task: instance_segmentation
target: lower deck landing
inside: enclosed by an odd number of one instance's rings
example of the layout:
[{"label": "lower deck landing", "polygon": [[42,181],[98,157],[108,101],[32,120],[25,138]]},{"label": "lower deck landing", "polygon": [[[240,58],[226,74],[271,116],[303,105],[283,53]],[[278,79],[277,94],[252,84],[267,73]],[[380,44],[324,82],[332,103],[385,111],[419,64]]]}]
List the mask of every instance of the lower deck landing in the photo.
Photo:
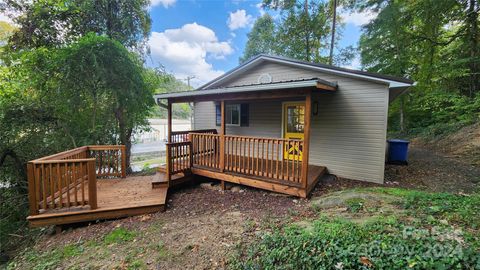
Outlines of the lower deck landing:
[{"label": "lower deck landing", "polygon": [[152,181],[155,176],[132,176],[125,179],[99,179],[97,182],[97,195],[98,209],[91,210],[87,207],[72,207],[61,210],[49,210],[37,215],[31,216],[27,218],[31,226],[43,226],[55,224],[66,224],[79,222],[94,221],[100,219],[118,218],[155,212],[164,210],[165,208],[168,187],[164,187],[152,188]]}]

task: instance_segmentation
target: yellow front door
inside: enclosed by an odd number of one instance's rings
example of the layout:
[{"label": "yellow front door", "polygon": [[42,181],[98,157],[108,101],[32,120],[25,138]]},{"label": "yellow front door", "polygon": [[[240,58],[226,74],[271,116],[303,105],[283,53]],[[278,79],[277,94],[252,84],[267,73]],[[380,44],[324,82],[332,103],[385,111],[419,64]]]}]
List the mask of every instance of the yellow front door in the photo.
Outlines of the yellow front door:
[{"label": "yellow front door", "polygon": [[[284,138],[291,139],[304,140],[304,118],[305,106],[304,102],[288,102],[283,104],[283,126]],[[301,162],[302,158],[302,152],[303,150],[301,144],[291,144],[285,146],[284,155],[285,159],[295,160],[299,159]]]}]

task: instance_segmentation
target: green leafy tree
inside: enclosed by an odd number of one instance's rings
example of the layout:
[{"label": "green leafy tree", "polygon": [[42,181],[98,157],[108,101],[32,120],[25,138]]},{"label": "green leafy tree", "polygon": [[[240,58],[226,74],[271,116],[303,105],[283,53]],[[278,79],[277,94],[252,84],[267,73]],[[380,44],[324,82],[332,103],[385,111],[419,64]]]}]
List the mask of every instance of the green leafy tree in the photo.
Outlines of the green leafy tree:
[{"label": "green leafy tree", "polygon": [[256,20],[254,25],[252,29],[248,35],[248,40],[243,54],[240,58],[240,64],[259,54],[275,54],[276,52],[275,33],[276,29],[274,21],[272,17],[268,14],[264,14],[264,15]]},{"label": "green leafy tree", "polygon": [[289,0],[285,1],[271,0],[266,0],[262,3],[264,7],[280,12],[281,18],[277,20],[273,20],[271,16],[267,14],[259,18],[248,35],[248,39],[244,54],[240,58],[240,62],[244,62],[252,57],[261,53],[272,54],[294,58],[307,61],[328,63],[333,64],[346,64],[350,62],[355,55],[355,48],[351,47],[342,49],[335,56],[334,52],[338,39],[340,38],[343,25],[339,16],[336,12],[336,5],[351,5],[352,0],[310,1],[303,1]]},{"label": "green leafy tree", "polygon": [[18,26],[18,30],[11,38],[9,44],[12,49],[16,50],[24,48],[55,47],[72,42],[88,33],[93,32],[99,35],[105,35],[118,41],[128,48],[133,48],[142,53],[151,28],[151,20],[148,10],[150,1],[144,0],[125,1],[121,0],[42,0],[28,1],[6,0],[0,6],[0,11],[9,14],[16,14],[13,19]]}]

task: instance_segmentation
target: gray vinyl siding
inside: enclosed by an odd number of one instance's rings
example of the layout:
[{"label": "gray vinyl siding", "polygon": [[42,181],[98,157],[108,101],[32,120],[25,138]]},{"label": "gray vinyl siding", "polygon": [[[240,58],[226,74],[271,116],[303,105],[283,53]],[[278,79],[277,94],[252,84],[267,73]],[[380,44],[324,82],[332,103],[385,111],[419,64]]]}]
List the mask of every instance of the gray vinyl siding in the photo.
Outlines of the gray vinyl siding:
[{"label": "gray vinyl siding", "polygon": [[[274,82],[291,80],[317,78],[338,83],[339,87],[337,92],[331,93],[318,93],[313,99],[318,102],[318,115],[312,117],[310,148],[310,164],[326,166],[329,172],[341,177],[373,182],[383,183],[384,176],[385,146],[389,92],[387,85],[320,72],[276,63],[264,63],[251,69],[239,77],[232,79],[214,87],[246,85],[258,83],[258,78],[261,74],[268,73]],[[227,127],[227,134],[232,134],[267,137],[280,137],[282,132],[282,101],[263,100],[250,103],[250,124],[249,128],[241,127]],[[213,125],[215,124],[214,113],[215,108],[212,102],[213,110]],[[202,124],[207,121],[201,119]],[[197,109],[194,116],[197,117]]]},{"label": "gray vinyl siding", "polygon": [[198,102],[194,103],[194,124],[193,122],[194,129],[213,129],[217,128],[215,124],[215,106],[214,102],[213,102],[207,101],[209,102]]}]

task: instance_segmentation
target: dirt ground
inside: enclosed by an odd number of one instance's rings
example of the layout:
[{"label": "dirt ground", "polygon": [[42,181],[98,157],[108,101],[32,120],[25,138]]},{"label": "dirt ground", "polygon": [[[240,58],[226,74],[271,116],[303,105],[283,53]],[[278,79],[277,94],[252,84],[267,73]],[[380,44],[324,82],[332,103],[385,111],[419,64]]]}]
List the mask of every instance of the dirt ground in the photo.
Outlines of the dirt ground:
[{"label": "dirt ground", "polygon": [[[100,239],[116,228],[122,227],[133,231],[142,232],[134,241],[131,246],[125,245],[111,246],[109,252],[94,258],[84,257],[80,259],[73,258],[61,264],[60,269],[66,269],[75,266],[80,268],[121,269],[126,268],[125,261],[134,248],[141,246],[146,248],[135,251],[134,256],[141,258],[148,269],[223,269],[231,253],[239,241],[267,229],[264,224],[293,221],[309,214],[309,204],[312,200],[335,191],[356,187],[376,186],[376,184],[336,178],[330,175],[324,177],[312,193],[312,199],[306,200],[237,185],[228,191],[220,191],[217,183],[211,182],[184,187],[172,192],[169,198],[166,212],[117,220],[100,222],[96,224],[68,227],[60,234],[45,234],[34,247],[37,251],[45,251],[59,246]],[[414,143],[410,146],[409,166],[386,165],[385,186],[415,188],[424,190],[469,193],[478,188],[480,184],[480,166],[473,165],[462,159],[433,152]],[[22,268],[21,259],[18,267]]]}]

